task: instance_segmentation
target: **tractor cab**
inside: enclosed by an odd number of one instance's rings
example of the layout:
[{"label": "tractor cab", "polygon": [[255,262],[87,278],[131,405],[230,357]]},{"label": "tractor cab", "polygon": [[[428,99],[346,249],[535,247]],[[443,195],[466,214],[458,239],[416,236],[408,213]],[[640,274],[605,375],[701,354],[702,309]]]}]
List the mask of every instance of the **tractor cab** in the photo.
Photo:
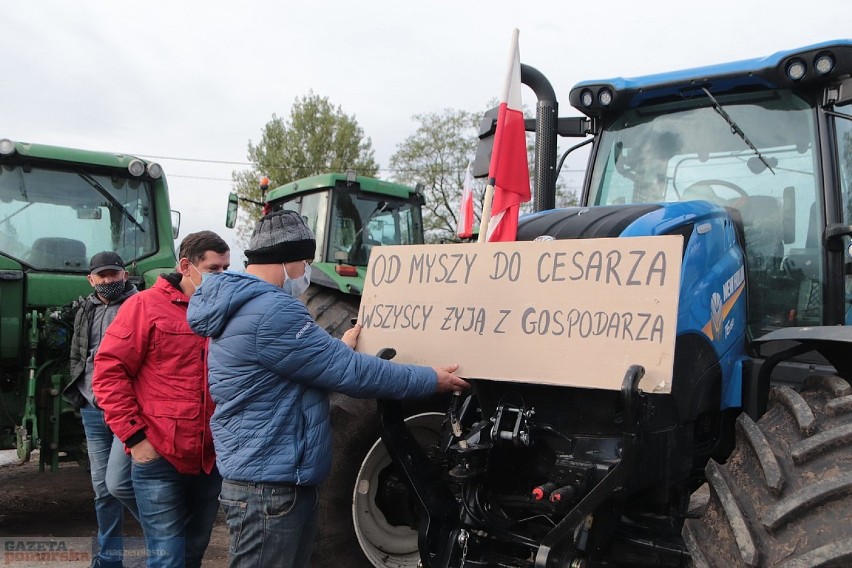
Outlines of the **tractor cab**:
[{"label": "tractor cab", "polygon": [[316,235],[318,247],[316,262],[366,267],[372,247],[423,243],[420,209],[423,203],[423,196],[406,186],[360,176],[327,174],[293,182],[272,190],[267,197],[268,211],[289,209],[300,212]]},{"label": "tractor cab", "polygon": [[[754,339],[780,327],[850,323],[850,303],[841,299],[850,282],[844,282],[840,256],[830,250],[843,244],[842,236],[831,232],[849,225],[850,199],[848,173],[852,113],[847,83],[849,43],[838,42],[777,54],[760,63],[752,73],[739,72],[743,62],[642,78],[587,82],[577,85],[570,94],[571,103],[599,126],[583,202],[590,206],[704,200],[727,209],[744,236],[749,286],[749,333]],[[825,159],[827,147],[841,159],[836,162]],[[823,248],[824,238],[833,241],[830,249]],[[700,75],[707,78],[699,83],[693,78]]]}]

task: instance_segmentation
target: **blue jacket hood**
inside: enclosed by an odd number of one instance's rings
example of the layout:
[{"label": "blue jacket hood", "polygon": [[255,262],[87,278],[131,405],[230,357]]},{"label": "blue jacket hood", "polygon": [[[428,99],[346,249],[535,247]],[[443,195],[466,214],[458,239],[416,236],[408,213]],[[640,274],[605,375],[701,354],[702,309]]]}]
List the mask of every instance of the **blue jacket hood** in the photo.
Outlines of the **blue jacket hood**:
[{"label": "blue jacket hood", "polygon": [[213,274],[205,279],[202,285],[198,287],[190,299],[187,317],[190,326],[196,333],[205,337],[215,338],[220,335],[229,319],[242,307],[249,301],[265,293],[274,293],[281,290],[273,285],[251,274],[226,271],[221,273]]}]

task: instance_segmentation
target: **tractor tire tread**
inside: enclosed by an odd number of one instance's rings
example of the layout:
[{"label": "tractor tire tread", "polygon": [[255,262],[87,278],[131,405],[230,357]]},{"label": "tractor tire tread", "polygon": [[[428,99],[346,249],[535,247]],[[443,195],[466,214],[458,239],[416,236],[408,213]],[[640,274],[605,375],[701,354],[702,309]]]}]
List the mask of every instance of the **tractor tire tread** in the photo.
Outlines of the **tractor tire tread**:
[{"label": "tractor tire tread", "polygon": [[344,332],[352,327],[350,320],[358,315],[360,296],[356,296],[345,294],[339,291],[314,284],[313,283],[300,298],[305,304],[316,323],[334,337],[341,338]]},{"label": "tractor tire tread", "polygon": [[780,465],[774,454],[771,450],[767,441],[763,433],[749,416],[745,414],[741,414],[737,420],[737,426],[738,432],[747,443],[757,457],[765,479],[766,484],[773,493],[779,494],[783,487],[784,480]]},{"label": "tractor tire tread", "polygon": [[831,412],[839,401],[850,396],[847,382],[839,377],[807,380],[800,392],[784,386],[772,388],[766,413],[756,422],[744,415],[737,419],[736,447],[724,465],[711,460],[704,469],[711,495],[701,518],[686,520],[683,532],[684,541],[692,556],[692,565],[698,568],[743,568],[751,565],[766,568],[836,568],[852,565],[852,413]]},{"label": "tractor tire tread", "polygon": [[789,387],[783,386],[774,388],[770,392],[770,402],[776,402],[780,403],[790,412],[797,422],[799,429],[803,435],[809,435],[814,432],[816,419],[810,407],[801,395]]}]

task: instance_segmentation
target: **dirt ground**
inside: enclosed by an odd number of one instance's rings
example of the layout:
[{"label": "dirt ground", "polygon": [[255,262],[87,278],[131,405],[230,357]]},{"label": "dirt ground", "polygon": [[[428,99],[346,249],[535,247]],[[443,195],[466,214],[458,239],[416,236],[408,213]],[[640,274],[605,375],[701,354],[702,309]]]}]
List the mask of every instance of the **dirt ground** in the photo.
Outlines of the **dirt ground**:
[{"label": "dirt ground", "polygon": [[[73,462],[64,462],[57,473],[39,473],[37,459],[35,454],[32,461],[21,465],[7,456],[0,460],[0,541],[3,545],[1,564],[17,568],[68,567],[88,567],[91,561],[90,553],[97,530],[91,483],[87,470]],[[206,568],[225,568],[228,564],[228,533],[220,512],[202,565]],[[144,550],[141,527],[128,513],[125,520],[126,552],[124,564],[126,568],[145,567],[144,558],[133,557],[134,552]]]}]

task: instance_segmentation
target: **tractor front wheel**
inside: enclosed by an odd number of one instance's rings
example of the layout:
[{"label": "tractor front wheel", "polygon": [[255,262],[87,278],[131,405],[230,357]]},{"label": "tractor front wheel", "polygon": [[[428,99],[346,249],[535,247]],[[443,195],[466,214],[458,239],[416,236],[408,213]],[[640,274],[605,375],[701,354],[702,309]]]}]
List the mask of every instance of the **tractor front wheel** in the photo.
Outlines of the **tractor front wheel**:
[{"label": "tractor front wheel", "polygon": [[[321,487],[318,509],[319,526],[317,539],[312,558],[312,567],[333,566],[343,568],[417,568],[420,559],[417,546],[416,513],[404,481],[398,475],[381,438],[381,421],[375,400],[359,400],[335,393],[331,395],[331,417],[333,437],[333,464],[331,474]],[[407,426],[424,449],[438,442],[447,401],[445,397],[437,396],[430,399],[403,403]]]},{"label": "tractor front wheel", "polygon": [[682,532],[696,568],[727,568],[753,566],[781,568],[839,567],[852,565],[852,389],[847,381],[835,376],[809,378],[800,393],[786,387],[772,388],[768,411],[756,422],[743,413],[737,421],[737,446],[724,466],[712,461],[705,467],[711,498],[701,518],[687,521]]}]

